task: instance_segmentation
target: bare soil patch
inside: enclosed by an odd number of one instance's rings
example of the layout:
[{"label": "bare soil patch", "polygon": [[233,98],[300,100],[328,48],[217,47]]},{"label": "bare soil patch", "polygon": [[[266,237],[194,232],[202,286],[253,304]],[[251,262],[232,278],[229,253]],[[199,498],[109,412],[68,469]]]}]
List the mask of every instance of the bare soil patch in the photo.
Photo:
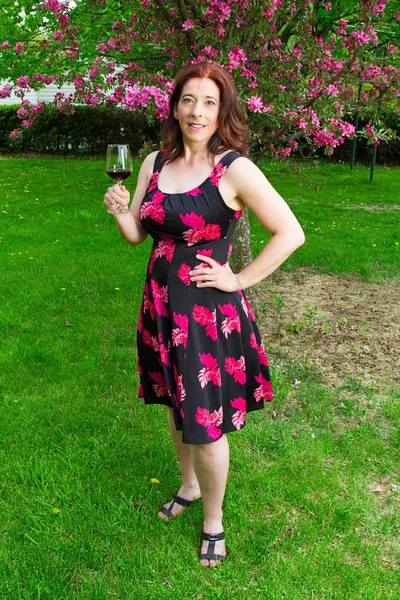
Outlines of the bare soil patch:
[{"label": "bare soil patch", "polygon": [[358,209],[363,210],[369,212],[384,212],[395,211],[400,210],[400,205],[370,205],[352,204],[348,204],[343,206],[343,208],[348,209]]},{"label": "bare soil patch", "polygon": [[380,284],[359,282],[355,277],[348,278],[305,271],[292,273],[280,272],[275,273],[257,287],[258,322],[264,343],[275,353],[291,360],[308,360],[319,371],[323,373],[333,387],[340,386],[347,377],[361,380],[368,386],[384,381],[388,384],[400,384],[400,285],[393,282]]}]

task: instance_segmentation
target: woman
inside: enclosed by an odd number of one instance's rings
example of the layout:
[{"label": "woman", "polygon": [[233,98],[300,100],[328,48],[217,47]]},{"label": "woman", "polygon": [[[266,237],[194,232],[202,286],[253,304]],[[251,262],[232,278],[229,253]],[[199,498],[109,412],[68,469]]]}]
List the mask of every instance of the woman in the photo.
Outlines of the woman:
[{"label": "woman", "polygon": [[[146,404],[167,404],[171,434],[178,457],[183,484],[173,500],[160,507],[159,518],[173,519],[201,496],[204,509],[203,535],[200,557],[201,565],[214,567],[226,557],[222,507],[229,466],[229,449],[226,433],[243,428],[247,412],[263,408],[264,402],[272,400],[268,363],[258,329],[243,290],[258,283],[275,270],[304,240],[303,231],[289,207],[257,167],[245,155],[247,130],[236,92],[230,76],[223,68],[211,63],[189,64],[178,74],[170,100],[170,114],[163,128],[163,150],[149,154],[140,168],[136,190],[128,214],[115,214],[116,225],[121,235],[132,245],[139,245],[150,233],[153,242],[138,322],[138,367],[141,381],[138,396],[144,398]],[[228,262],[233,231],[242,211],[247,206],[273,237],[256,258],[239,273],[233,273]],[[115,185],[106,192],[104,203],[108,210],[129,205],[129,192]]]}]

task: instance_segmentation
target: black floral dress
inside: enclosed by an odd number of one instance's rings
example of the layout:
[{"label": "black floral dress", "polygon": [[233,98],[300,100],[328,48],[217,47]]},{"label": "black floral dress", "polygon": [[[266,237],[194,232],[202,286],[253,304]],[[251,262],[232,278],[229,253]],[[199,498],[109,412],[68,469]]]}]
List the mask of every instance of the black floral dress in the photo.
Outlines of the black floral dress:
[{"label": "black floral dress", "polygon": [[221,265],[227,262],[232,249],[232,235],[242,212],[233,210],[225,204],[219,191],[219,182],[229,166],[240,154],[232,151],[225,155],[216,166],[210,176],[199,186],[185,193],[167,194],[158,189],[162,150],[156,157],[153,175],[140,208],[140,222],[153,240],[137,327],[138,370],[141,379],[137,397],[144,398],[145,404],[163,404],[173,408],[176,430],[182,430],[183,443],[204,444],[216,441],[225,433],[241,429],[245,425],[247,413],[264,407],[264,401],[273,401],[268,362],[253,313],[243,291],[226,292],[213,288],[199,288],[190,280],[189,271],[209,265],[196,258],[197,253],[211,257]]}]

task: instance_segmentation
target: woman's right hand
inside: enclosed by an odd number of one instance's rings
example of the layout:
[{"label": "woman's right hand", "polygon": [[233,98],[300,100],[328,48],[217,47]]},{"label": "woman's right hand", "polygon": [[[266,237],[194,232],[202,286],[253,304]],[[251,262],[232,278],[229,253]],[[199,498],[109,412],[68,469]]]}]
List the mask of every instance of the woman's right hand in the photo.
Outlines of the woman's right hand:
[{"label": "woman's right hand", "polygon": [[129,191],[122,185],[120,186],[116,184],[113,187],[109,187],[104,197],[104,204],[108,210],[115,210],[119,204],[123,208],[128,208],[130,197]]}]

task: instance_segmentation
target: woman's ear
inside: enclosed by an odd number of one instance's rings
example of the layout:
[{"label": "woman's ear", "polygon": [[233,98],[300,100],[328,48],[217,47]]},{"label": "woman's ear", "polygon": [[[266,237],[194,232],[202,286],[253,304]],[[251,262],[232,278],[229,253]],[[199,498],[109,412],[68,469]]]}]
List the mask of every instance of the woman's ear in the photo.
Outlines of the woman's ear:
[{"label": "woman's ear", "polygon": [[176,102],[173,107],[173,114],[175,119],[178,120],[178,116],[177,105]]}]

